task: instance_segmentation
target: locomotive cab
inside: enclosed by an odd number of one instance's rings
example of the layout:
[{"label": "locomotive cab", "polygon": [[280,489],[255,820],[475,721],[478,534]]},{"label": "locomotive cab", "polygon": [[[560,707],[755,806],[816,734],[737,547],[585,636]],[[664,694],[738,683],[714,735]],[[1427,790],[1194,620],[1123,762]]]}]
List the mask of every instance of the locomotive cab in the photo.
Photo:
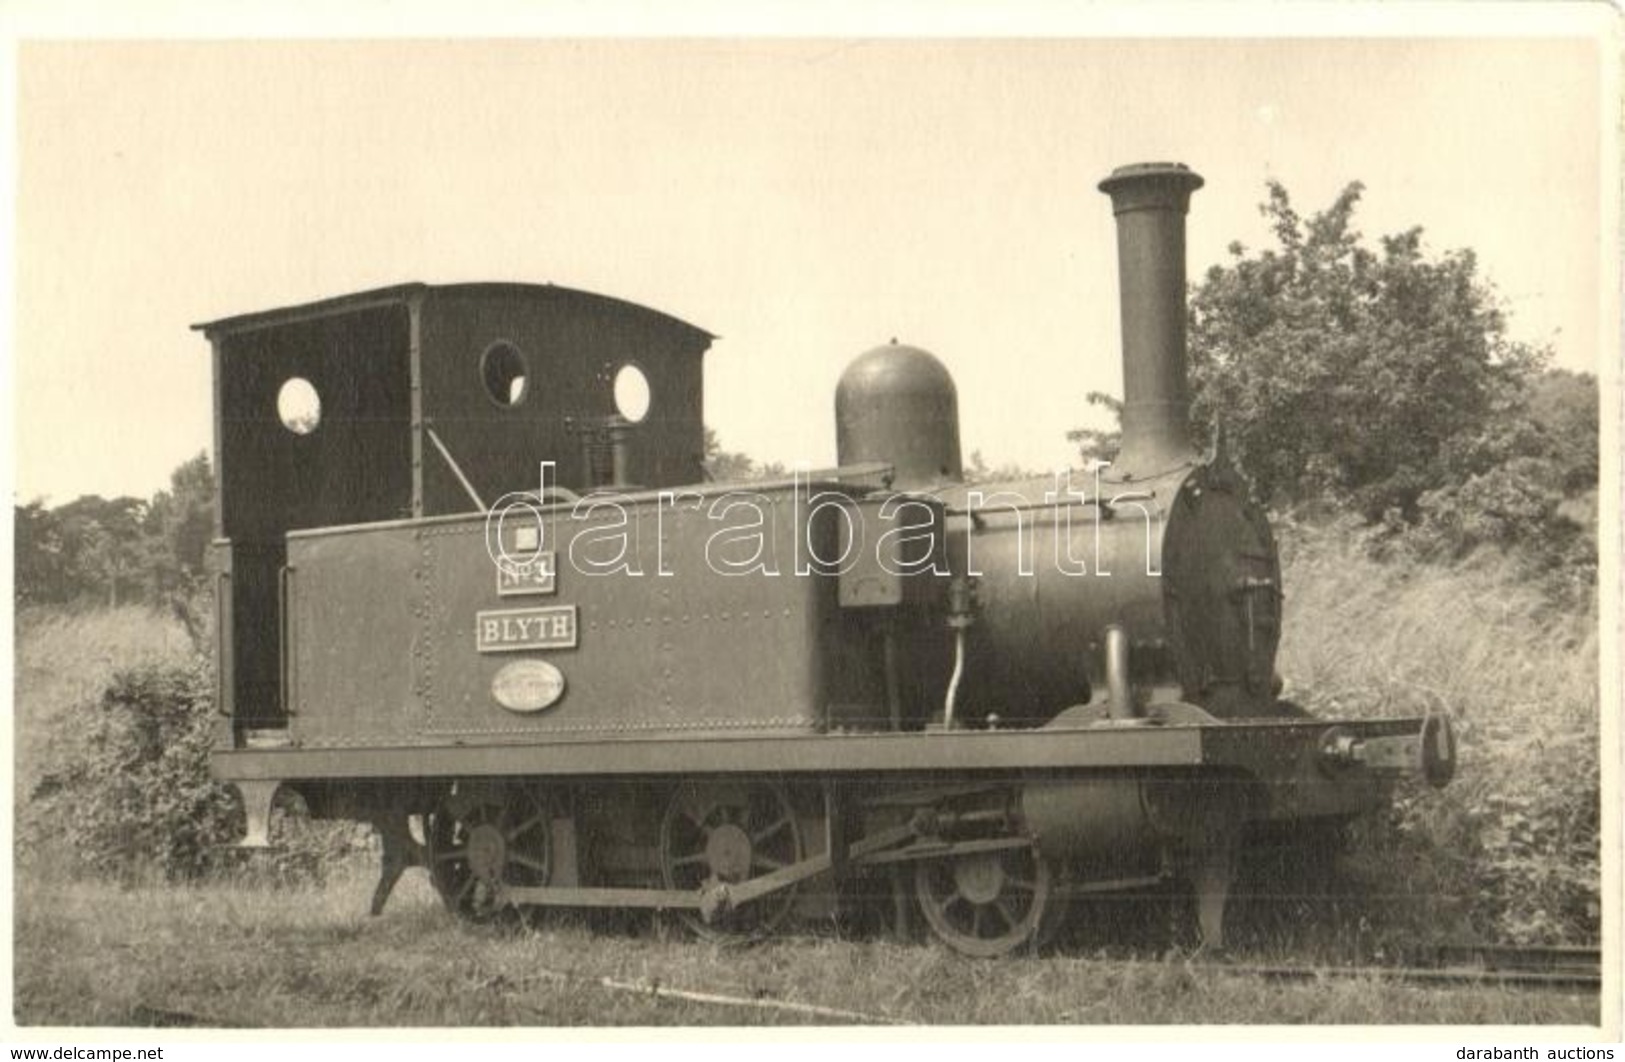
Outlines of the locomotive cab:
[{"label": "locomotive cab", "polygon": [[714,337],[673,317],[611,298],[544,284],[410,284],[196,325],[212,343],[215,378],[217,507],[215,549],[221,709],[235,720],[238,742],[286,726],[289,708],[286,600],[289,532],[427,518],[480,511],[506,493],[539,489],[541,460],[552,461],[552,485],[579,491],[602,485],[659,487],[698,480],[704,451],[701,360]]}]

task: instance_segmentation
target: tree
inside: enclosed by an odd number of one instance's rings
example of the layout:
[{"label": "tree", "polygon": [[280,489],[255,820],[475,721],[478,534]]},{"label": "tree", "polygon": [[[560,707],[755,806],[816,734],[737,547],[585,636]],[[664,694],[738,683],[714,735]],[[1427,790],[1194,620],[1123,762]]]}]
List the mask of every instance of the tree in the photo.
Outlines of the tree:
[{"label": "tree", "polygon": [[709,480],[716,482],[730,482],[779,478],[789,475],[783,465],[777,462],[760,464],[744,453],[723,450],[719,438],[713,429],[706,427],[704,434],[704,469]]},{"label": "tree", "polygon": [[[1109,462],[1114,461],[1121,447],[1121,427],[1113,429],[1078,428],[1066,432],[1066,439],[1077,446],[1080,458],[1086,466],[1098,461]],[[1110,395],[1097,391],[1090,391],[1086,397],[1087,404],[1107,409],[1120,424],[1124,402]]]},{"label": "tree", "polygon": [[1551,368],[1534,381],[1528,396],[1528,407],[1531,418],[1542,432],[1547,453],[1562,468],[1562,487],[1566,496],[1573,496],[1597,489],[1599,473],[1599,445],[1598,386],[1596,376]]},{"label": "tree", "polygon": [[[991,483],[1007,483],[1036,478],[1037,474],[1032,471],[1014,463],[1007,462],[996,465],[988,465],[980,449],[975,449],[963,464],[962,471],[962,482],[972,486]],[[1069,439],[1074,433],[1068,433]]]},{"label": "tree", "polygon": [[172,472],[170,490],[158,492],[150,502],[128,496],[111,499],[89,494],[49,510],[41,499],[14,508],[17,601],[27,604],[96,601],[116,605],[137,600],[173,609],[192,631],[200,633],[201,619],[196,615],[213,527],[214,480],[207,454],[201,453]]},{"label": "tree", "polygon": [[42,499],[37,499],[25,505],[14,507],[15,555],[15,595],[19,605],[66,601],[73,596],[72,573],[60,522],[53,512],[47,509]]},{"label": "tree", "polygon": [[205,637],[208,625],[206,611],[208,596],[206,582],[208,548],[213,536],[214,476],[207,454],[203,452],[174,469],[169,490],[157,492],[149,505],[143,529],[146,541],[151,603],[166,608],[179,619],[197,645]]},{"label": "tree", "polygon": [[1369,520],[1416,521],[1422,495],[1481,475],[1534,446],[1522,392],[1547,353],[1509,338],[1493,287],[1479,277],[1474,253],[1459,249],[1431,259],[1424,254],[1421,227],[1383,238],[1375,251],[1364,246],[1352,222],[1363,188],[1350,183],[1328,209],[1305,220],[1293,209],[1286,188],[1273,181],[1261,211],[1269,221],[1278,246],[1256,253],[1232,243],[1230,264],[1212,268],[1193,292],[1188,312],[1194,419],[1201,433],[1221,432],[1226,448],[1266,501],[1282,505],[1316,500],[1355,510]]},{"label": "tree", "polygon": [[147,502],[127,495],[107,500],[97,495],[84,495],[51,511],[61,546],[62,565],[67,577],[57,600],[103,599],[112,606],[141,597],[143,588],[144,556],[143,527]]}]

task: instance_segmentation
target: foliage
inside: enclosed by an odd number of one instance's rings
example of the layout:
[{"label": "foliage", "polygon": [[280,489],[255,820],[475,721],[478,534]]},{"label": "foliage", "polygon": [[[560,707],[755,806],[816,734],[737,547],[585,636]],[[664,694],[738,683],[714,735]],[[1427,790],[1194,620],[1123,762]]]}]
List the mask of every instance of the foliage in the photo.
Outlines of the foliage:
[{"label": "foliage", "polygon": [[1326,526],[1284,522],[1278,526],[1284,558],[1285,614],[1279,668],[1287,683],[1286,695],[1323,718],[1444,714],[1451,718],[1459,741],[1459,774],[1445,790],[1403,787],[1388,818],[1367,825],[1363,845],[1367,879],[1379,894],[1411,897],[1371,919],[1388,923],[1396,938],[1430,939],[1451,930],[1497,940],[1591,942],[1600,933],[1600,728],[1598,639],[1594,597],[1582,604],[1558,604],[1531,584],[1515,560],[1487,552],[1450,569],[1397,555],[1375,561],[1369,539],[1383,532],[1347,520]]},{"label": "foliage", "polygon": [[1534,380],[1528,395],[1528,413],[1543,435],[1543,449],[1562,471],[1561,488],[1566,497],[1597,489],[1599,474],[1599,396],[1597,379],[1593,375],[1551,368]]},{"label": "foliage", "polygon": [[704,434],[705,444],[704,469],[708,480],[719,482],[733,482],[781,478],[789,474],[780,462],[759,463],[744,453],[723,450],[719,438],[714,430],[707,427]]},{"label": "foliage", "polygon": [[39,602],[67,600],[72,558],[68,552],[60,522],[45,506],[43,501],[37,499],[25,505],[14,507],[15,562],[15,596],[19,607]]},{"label": "foliage", "polygon": [[[1065,433],[1068,441],[1076,445],[1085,467],[1097,462],[1112,462],[1121,448],[1121,429],[1078,428]],[[1120,422],[1123,406],[1123,401],[1102,392],[1090,391],[1085,398],[1089,405],[1105,409]]]},{"label": "foliage", "polygon": [[1299,217],[1283,185],[1272,181],[1263,207],[1278,245],[1253,255],[1237,242],[1229,266],[1214,266],[1191,294],[1189,330],[1195,419],[1207,433],[1222,429],[1226,446],[1264,499],[1276,504],[1330,500],[1375,522],[1391,510],[1414,522],[1421,495],[1484,473],[1512,453],[1524,451],[1519,395],[1547,354],[1509,338],[1494,291],[1478,274],[1476,257],[1469,249],[1426,258],[1419,226],[1381,239],[1378,252],[1363,245],[1352,219],[1364,187],[1348,185],[1329,208],[1307,219]]},{"label": "foliage", "polygon": [[241,816],[228,790],[210,780],[206,758],[214,738],[211,686],[205,661],[196,660],[187,665],[147,664],[117,672],[98,703],[80,718],[77,748],[35,785],[24,808],[25,845],[59,844],[84,871],[121,877],[152,869],[168,877],[191,877],[207,868],[212,849],[234,840],[241,830]]},{"label": "foliage", "polygon": [[[1380,532],[1365,539],[1380,556],[1456,563],[1483,549],[1512,556],[1523,573],[1564,603],[1584,602],[1596,580],[1595,509],[1598,469],[1598,392],[1594,376],[1543,368],[1548,352],[1511,339],[1497,298],[1469,249],[1427,256],[1419,227],[1381,238],[1375,250],[1365,244],[1353,221],[1363,188],[1352,182],[1322,213],[1300,217],[1283,185],[1271,181],[1261,212],[1269,222],[1276,244],[1257,253],[1232,243],[1229,263],[1211,268],[1191,292],[1188,325],[1194,432],[1200,440],[1218,440],[1264,502],[1277,510],[1353,515]],[[1111,456],[1118,442],[1111,432],[1082,429],[1069,434],[1086,459]],[[1096,393],[1090,403],[1113,409],[1115,401]]]},{"label": "foliage", "polygon": [[1035,473],[1018,465],[1009,462],[990,467],[979,449],[972,451],[968,461],[964,462],[962,472],[962,479],[965,484],[971,486],[989,483],[1008,483],[1033,478]]},{"label": "foliage", "polygon": [[214,478],[207,455],[201,453],[172,472],[170,490],[158,492],[149,502],[126,496],[109,499],[90,494],[51,509],[38,499],[14,508],[16,536],[16,593],[20,605],[101,601],[112,607],[137,600],[174,613],[196,640],[206,626],[202,608],[207,550],[213,528]]},{"label": "foliage", "polygon": [[173,470],[170,489],[157,493],[149,504],[144,528],[147,545],[151,598],[155,605],[169,609],[186,628],[194,643],[199,645],[207,627],[207,576],[208,550],[214,530],[214,475],[207,455],[202,453]]},{"label": "foliage", "polygon": [[39,500],[16,509],[17,539],[16,592],[21,603],[60,602],[78,598],[101,599],[112,608],[139,595],[143,563],[142,530],[147,509],[146,502],[127,496],[109,499],[88,495],[48,511]]},{"label": "foliage", "polygon": [[1419,520],[1378,544],[1384,548],[1430,560],[1460,561],[1485,548],[1512,557],[1522,574],[1557,600],[1582,609],[1589,600],[1597,578],[1596,505],[1599,455],[1596,377],[1550,369],[1530,381],[1518,408],[1505,410],[1497,422],[1499,433],[1483,432],[1490,457],[1462,465],[1484,469],[1424,493],[1417,501]]},{"label": "foliage", "polygon": [[1462,560],[1487,546],[1513,557],[1524,575],[1559,601],[1582,607],[1589,600],[1596,583],[1597,559],[1594,515],[1589,528],[1571,515],[1562,493],[1563,471],[1551,458],[1515,457],[1486,473],[1424,494],[1418,502],[1422,517],[1419,525],[1394,541],[1377,544],[1383,551],[1414,554],[1424,559]]},{"label": "foliage", "polygon": [[20,820],[27,817],[29,796],[45,775],[63,772],[71,762],[83,757],[87,718],[118,671],[156,665],[185,667],[193,650],[179,625],[141,605],[125,605],[118,608],[72,609],[42,605],[20,609],[16,617],[14,711],[15,751],[13,793]]},{"label": "foliage", "polygon": [[[154,875],[171,881],[228,871],[280,882],[320,879],[329,867],[369,845],[364,833],[349,824],[310,823],[296,802],[284,803],[272,818],[279,849],[250,863],[243,853],[226,847],[243,835],[243,815],[233,790],[212,780],[207,761],[222,720],[214,710],[213,681],[207,659],[190,651],[139,650],[132,635],[137,630],[163,627],[165,618],[147,611],[135,626],[125,622],[136,609],[61,620],[37,614],[25,617],[19,651],[18,857],[34,873],[67,878],[90,876],[133,882]],[[96,645],[108,639],[95,637],[98,628],[111,628],[129,644],[112,647],[132,663],[108,669],[98,692],[76,685],[65,695],[49,688],[56,679],[40,666],[74,643]]]}]

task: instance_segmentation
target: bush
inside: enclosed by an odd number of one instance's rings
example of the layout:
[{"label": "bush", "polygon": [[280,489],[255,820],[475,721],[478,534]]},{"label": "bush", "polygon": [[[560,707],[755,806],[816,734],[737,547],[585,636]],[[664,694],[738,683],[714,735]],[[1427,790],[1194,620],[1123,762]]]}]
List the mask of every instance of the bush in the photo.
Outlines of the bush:
[{"label": "bush", "polygon": [[1457,561],[1485,549],[1506,555],[1516,564],[1519,574],[1545,591],[1555,602],[1583,609],[1591,598],[1598,570],[1595,534],[1569,514],[1568,500],[1563,493],[1563,469],[1557,462],[1544,458],[1516,457],[1483,475],[1423,495],[1420,500],[1421,522],[1399,532],[1396,543],[1400,550],[1428,560]]},{"label": "bush", "polygon": [[19,852],[25,863],[62,873],[128,880],[156,875],[168,880],[185,880],[228,871],[282,883],[321,880],[326,868],[368,846],[365,829],[350,824],[311,823],[296,799],[281,801],[272,819],[280,849],[256,857],[228,847],[243,834],[244,816],[234,791],[209,776],[208,758],[216,733],[212,677],[206,660],[199,656],[184,664],[152,662],[116,672],[97,703],[58,721],[75,728],[52,766],[37,778],[19,816]]},{"label": "bush", "polygon": [[229,790],[213,782],[207,775],[207,754],[213,738],[212,698],[206,665],[199,659],[184,667],[154,662],[116,672],[97,705],[72,722],[79,728],[63,761],[36,783],[25,811],[24,847],[36,852],[49,843],[67,854],[71,869],[121,877],[151,868],[170,878],[194,876],[207,868],[213,851],[241,834],[241,813]]}]

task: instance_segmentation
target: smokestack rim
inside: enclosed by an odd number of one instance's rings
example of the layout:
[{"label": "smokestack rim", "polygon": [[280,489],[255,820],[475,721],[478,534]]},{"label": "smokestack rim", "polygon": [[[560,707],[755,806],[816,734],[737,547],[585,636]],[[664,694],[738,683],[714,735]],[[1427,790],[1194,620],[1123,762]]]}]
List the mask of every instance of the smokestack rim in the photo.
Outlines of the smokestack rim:
[{"label": "smokestack rim", "polygon": [[1175,209],[1187,214],[1191,194],[1205,185],[1205,179],[1181,162],[1148,162],[1120,166],[1098,184],[1098,189],[1112,198],[1114,215],[1140,210]]}]

